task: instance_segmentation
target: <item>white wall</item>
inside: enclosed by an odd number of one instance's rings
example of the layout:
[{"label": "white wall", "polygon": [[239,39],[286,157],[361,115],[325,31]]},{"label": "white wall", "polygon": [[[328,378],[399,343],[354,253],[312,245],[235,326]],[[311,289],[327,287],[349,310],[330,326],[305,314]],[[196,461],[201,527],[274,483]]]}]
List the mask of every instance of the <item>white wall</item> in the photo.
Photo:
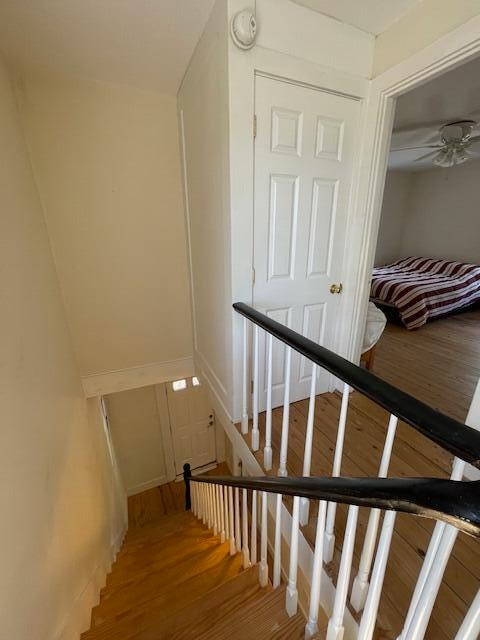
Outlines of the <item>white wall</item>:
[{"label": "white wall", "polygon": [[404,16],[394,23],[385,31],[376,38],[373,71],[373,76],[377,76],[387,69],[406,59],[479,14],[480,8],[478,0],[423,0],[417,4]]},{"label": "white wall", "polygon": [[375,266],[381,266],[392,262],[402,257],[402,239],[405,228],[412,186],[413,174],[407,172],[389,171],[386,177],[382,209],[375,261]]},{"label": "white wall", "polygon": [[479,206],[480,162],[476,161],[448,169],[434,169],[414,174],[407,216],[400,251],[405,255],[426,255],[480,264],[480,221]]},{"label": "white wall", "polygon": [[26,74],[18,81],[18,95],[46,219],[76,355],[82,376],[127,369],[153,363],[164,363],[191,356],[192,350],[185,229],[181,193],[181,174],[175,97],[128,87],[96,83],[72,77]]},{"label": "white wall", "polygon": [[73,640],[89,625],[90,612],[125,527],[125,503],[123,491],[119,485],[96,400],[85,401],[71,346],[45,224],[17,114],[12,87],[5,67],[0,60],[0,205],[1,213],[0,243],[1,261],[0,278],[2,354],[0,368],[1,421],[0,450],[0,506],[2,517],[0,544],[2,551],[0,582],[1,637],[19,640]]},{"label": "white wall", "polygon": [[480,162],[473,161],[448,169],[435,169],[413,173],[407,172],[388,172],[386,181],[375,263],[379,265],[413,255],[436,257],[480,264],[480,227],[478,205],[480,170]]},{"label": "white wall", "polygon": [[178,95],[180,117],[183,128],[184,162],[186,182],[186,207],[189,236],[194,323],[194,345],[195,361],[204,378],[217,395],[216,400],[226,407],[230,406],[232,394],[231,343],[231,265],[229,175],[229,134],[227,52],[228,22],[227,3],[221,1],[216,3],[204,33],[196,49]]},{"label": "white wall", "polygon": [[164,385],[156,385],[126,391],[109,395],[106,399],[110,427],[120,469],[126,490],[129,496],[173,480],[175,475],[171,438],[165,438],[165,433],[169,432],[168,412]]}]

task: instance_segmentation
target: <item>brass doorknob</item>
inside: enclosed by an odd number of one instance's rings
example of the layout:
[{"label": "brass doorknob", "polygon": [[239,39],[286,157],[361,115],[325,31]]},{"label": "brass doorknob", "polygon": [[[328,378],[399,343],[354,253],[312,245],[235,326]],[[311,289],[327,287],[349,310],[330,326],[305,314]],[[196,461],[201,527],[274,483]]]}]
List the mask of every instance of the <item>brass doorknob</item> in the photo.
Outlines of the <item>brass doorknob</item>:
[{"label": "brass doorknob", "polygon": [[343,289],[343,287],[342,283],[338,284],[332,284],[330,288],[330,293],[333,294],[338,294],[342,293]]}]

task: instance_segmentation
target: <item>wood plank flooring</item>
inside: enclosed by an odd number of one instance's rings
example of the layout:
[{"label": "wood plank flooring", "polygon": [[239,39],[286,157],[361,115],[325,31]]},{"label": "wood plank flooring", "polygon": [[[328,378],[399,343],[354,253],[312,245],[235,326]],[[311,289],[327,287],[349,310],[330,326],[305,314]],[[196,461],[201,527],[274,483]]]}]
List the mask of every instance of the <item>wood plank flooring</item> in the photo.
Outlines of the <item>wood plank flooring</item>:
[{"label": "wood plank flooring", "polygon": [[[476,310],[431,323],[414,333],[397,326],[389,324],[377,347],[374,370],[379,376],[450,416],[463,421],[466,416],[476,383],[480,375],[480,311]],[[400,631],[433,526],[431,521],[398,513],[379,614],[378,638],[393,640]],[[480,544],[461,533],[449,563],[426,636],[427,640],[446,640],[454,638],[462,619],[480,584]],[[377,475],[388,422],[386,412],[356,392],[351,395],[341,475],[362,477]],[[390,467],[390,476],[412,476],[449,477],[452,456],[401,422],[398,429]],[[337,393],[317,396],[312,464],[312,475],[327,475],[331,472],[341,397]],[[304,400],[291,405],[288,469],[290,475],[301,475],[308,402]],[[340,505],[337,511],[335,556],[327,571],[336,579],[347,510]],[[274,474],[278,467],[282,412],[281,408],[274,410],[273,423]],[[367,509],[361,509],[355,549],[355,567],[358,566],[368,515]],[[313,547],[315,532],[315,504],[309,522],[302,531]],[[261,439],[264,433],[264,414],[260,418]],[[257,458],[262,463],[263,440]]]}]

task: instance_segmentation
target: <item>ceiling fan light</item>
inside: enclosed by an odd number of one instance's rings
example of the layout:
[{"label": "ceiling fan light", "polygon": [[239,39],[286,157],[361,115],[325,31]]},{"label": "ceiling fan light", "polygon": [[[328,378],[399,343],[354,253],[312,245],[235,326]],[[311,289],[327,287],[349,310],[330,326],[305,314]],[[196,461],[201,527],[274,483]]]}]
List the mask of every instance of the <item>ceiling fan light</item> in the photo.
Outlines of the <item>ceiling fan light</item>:
[{"label": "ceiling fan light", "polygon": [[454,163],[458,165],[458,164],[462,164],[472,158],[471,153],[470,155],[466,149],[462,149],[454,153]]},{"label": "ceiling fan light", "polygon": [[433,164],[440,167],[445,168],[452,167],[455,163],[454,157],[454,153],[451,149],[447,151],[441,151],[433,160]]}]

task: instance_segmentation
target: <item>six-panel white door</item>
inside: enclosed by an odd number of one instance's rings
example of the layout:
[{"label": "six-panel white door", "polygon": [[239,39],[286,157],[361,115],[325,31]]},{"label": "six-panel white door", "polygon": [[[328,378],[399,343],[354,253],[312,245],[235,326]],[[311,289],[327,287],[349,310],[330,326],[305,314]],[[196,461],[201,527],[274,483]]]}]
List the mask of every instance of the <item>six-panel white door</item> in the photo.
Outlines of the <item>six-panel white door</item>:
[{"label": "six-panel white door", "polygon": [[[358,101],[312,88],[257,75],[255,105],[257,128],[255,144],[254,262],[255,276],[253,299],[255,308],[329,349],[333,347],[340,296],[330,293],[330,286],[341,282],[346,227],[358,133],[360,105]],[[290,400],[294,401],[309,396],[311,365],[303,358],[293,353]],[[274,340],[273,365],[273,405],[278,407],[283,401],[285,347]],[[266,375],[266,345],[264,339],[260,345],[261,363],[260,407],[265,408]],[[329,376],[322,372],[317,383],[318,393],[328,390]]]},{"label": "six-panel white door", "polygon": [[215,461],[216,457],[214,416],[213,411],[208,401],[208,397],[204,386],[200,384],[196,378],[188,378],[166,384],[167,390],[168,407],[172,433],[176,474],[182,474],[184,463],[189,463],[193,469],[205,466]]}]

